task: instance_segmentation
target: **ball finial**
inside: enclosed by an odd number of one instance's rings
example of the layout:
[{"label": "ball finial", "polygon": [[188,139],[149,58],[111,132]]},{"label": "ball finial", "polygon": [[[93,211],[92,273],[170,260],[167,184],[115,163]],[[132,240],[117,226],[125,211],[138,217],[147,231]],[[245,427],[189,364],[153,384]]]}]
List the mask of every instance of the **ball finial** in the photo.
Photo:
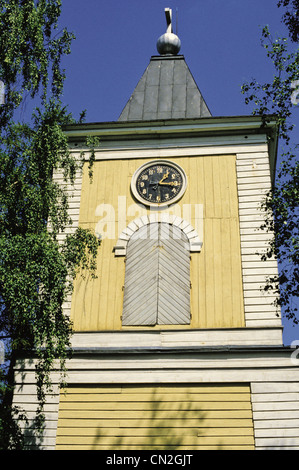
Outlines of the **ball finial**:
[{"label": "ball finial", "polygon": [[166,33],[159,37],[157,44],[157,49],[160,55],[177,55],[180,50],[181,46],[181,42],[178,36],[173,33],[172,20],[172,10],[166,7],[165,12],[167,24],[167,29]]}]

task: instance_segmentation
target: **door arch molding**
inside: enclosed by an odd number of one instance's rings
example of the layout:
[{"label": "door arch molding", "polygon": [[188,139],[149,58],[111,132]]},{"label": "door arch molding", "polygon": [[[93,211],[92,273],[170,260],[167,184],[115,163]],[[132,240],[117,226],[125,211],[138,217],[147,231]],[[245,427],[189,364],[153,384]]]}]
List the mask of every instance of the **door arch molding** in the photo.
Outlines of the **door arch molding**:
[{"label": "door arch molding", "polygon": [[170,225],[173,225],[181,229],[188,239],[190,252],[200,252],[202,247],[203,243],[198,234],[198,233],[189,222],[185,220],[180,217],[174,215],[156,214],[151,214],[148,216],[144,216],[134,219],[121,233],[114,248],[115,256],[126,256],[128,243],[132,235],[138,230],[144,226],[149,225],[156,222],[164,222]]}]

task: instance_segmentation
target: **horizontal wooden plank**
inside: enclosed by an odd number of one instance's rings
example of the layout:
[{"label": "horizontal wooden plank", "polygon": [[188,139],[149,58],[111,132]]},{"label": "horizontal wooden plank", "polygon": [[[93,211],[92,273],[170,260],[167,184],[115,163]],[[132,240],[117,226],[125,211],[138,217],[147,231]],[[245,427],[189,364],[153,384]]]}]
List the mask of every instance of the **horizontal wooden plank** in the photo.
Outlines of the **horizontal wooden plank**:
[{"label": "horizontal wooden plank", "polygon": [[[56,434],[58,417],[56,414],[56,420],[46,420],[45,423],[45,428],[42,432],[46,437],[49,433],[49,436],[56,436]],[[32,433],[31,428],[31,426],[35,424],[33,419],[27,425],[24,421],[20,420],[19,422],[18,420],[19,427],[26,432]]]},{"label": "horizontal wooden plank", "polygon": [[[252,320],[256,320],[254,321],[261,320],[270,320],[277,319],[276,311],[274,308],[273,310],[266,312],[262,311],[258,312],[247,312],[247,313],[246,317],[247,321]],[[280,322],[280,318],[279,316],[279,320]]]},{"label": "horizontal wooden plank", "polygon": [[237,162],[241,161],[242,160],[250,160],[248,161],[256,160],[259,158],[263,158],[267,157],[268,159],[268,154],[267,150],[269,150],[266,148],[262,150],[256,148],[252,149],[252,147],[248,152],[248,150],[242,153],[236,152],[237,156]]},{"label": "horizontal wooden plank", "polygon": [[[248,319],[250,320],[246,320],[246,327],[264,328],[271,327],[273,327],[272,328],[281,326],[281,319],[275,319],[271,320],[271,319],[252,320]],[[269,342],[268,344],[270,345],[271,343]]]},{"label": "horizontal wooden plank", "polygon": [[266,158],[265,158],[249,163],[245,161],[245,160],[241,162],[237,162],[237,166],[238,176],[240,175],[240,176],[244,173],[247,175],[253,176],[261,172],[265,175],[269,175],[270,172],[269,165]]},{"label": "horizontal wooden plank", "polygon": [[280,449],[287,447],[293,447],[297,449],[299,449],[299,438],[295,437],[278,437],[274,439],[273,437],[270,437],[266,438],[260,438],[256,440],[256,445],[260,447],[266,447]]},{"label": "horizontal wooden plank", "polygon": [[258,170],[258,167],[252,170],[246,172],[244,171],[240,171],[240,166],[237,166],[238,173],[238,178],[237,180],[238,184],[242,184],[242,182],[250,184],[251,183],[256,183],[261,185],[261,188],[265,183],[267,184],[271,184],[270,173],[267,169],[265,170]]},{"label": "horizontal wooden plank", "polygon": [[240,216],[239,218],[240,222],[240,226],[245,227],[245,223],[248,223],[248,226],[258,225],[259,228],[264,222],[265,220],[265,214],[259,211],[254,211],[250,209],[245,210],[245,209],[242,211],[240,211]]},{"label": "horizontal wooden plank", "polygon": [[206,402],[219,402],[220,399],[222,403],[226,402],[231,403],[248,401],[251,396],[246,393],[199,393],[173,393],[169,396],[165,396],[167,392],[156,392],[154,389],[152,393],[127,393],[120,396],[112,391],[109,393],[80,393],[68,393],[61,395],[60,403],[67,402],[69,405],[73,402],[88,404],[90,401],[95,407],[97,403],[102,403],[111,402],[113,400],[117,400],[122,403],[151,403],[154,399],[159,401],[159,405],[165,404],[167,406],[176,406],[176,402],[188,403],[190,406],[197,403]]},{"label": "horizontal wooden plank", "polygon": [[249,268],[251,267],[246,267],[242,268],[243,275],[246,276],[253,275],[251,276],[266,275],[273,275],[278,271],[277,266],[277,265],[269,267],[268,267],[265,265],[261,264],[262,267],[255,267]]},{"label": "horizontal wooden plank", "polygon": [[281,419],[279,420],[290,419],[298,419],[299,417],[299,411],[297,410],[270,410],[265,411],[255,411],[254,414],[254,420],[276,420]]},{"label": "horizontal wooden plank", "polygon": [[[227,368],[214,368],[213,361],[210,363],[210,367],[193,370],[195,369],[185,370],[183,368],[171,370],[164,368],[152,370],[139,370],[137,374],[136,369],[131,369],[117,370],[117,369],[101,371],[102,370],[90,370],[70,371],[68,378],[69,383],[78,384],[90,383],[91,384],[107,383],[146,384],[150,382],[157,382],[172,383],[176,382],[193,383],[197,381],[199,376],[203,382],[208,383],[220,382],[227,383],[242,381],[246,382],[257,381],[263,382],[268,381],[281,381],[282,375],[285,381],[290,381],[299,380],[299,370],[292,365],[290,357],[289,362],[286,359],[285,364],[279,366],[277,365],[273,368],[269,368],[266,363],[261,363],[258,368],[252,364],[248,364],[246,368],[238,368],[230,367],[228,360],[222,362],[226,364]],[[25,384],[30,382],[25,379]],[[267,329],[269,325],[264,324]]]},{"label": "horizontal wooden plank", "polygon": [[[246,410],[251,409],[250,403],[248,402],[214,402],[198,403],[185,401],[186,402],[180,401],[178,410],[178,404],[173,402],[168,402],[159,403],[150,401],[146,403],[142,402],[136,402],[132,401],[127,403],[123,402],[113,403],[109,402],[84,402],[84,410],[102,411],[102,410],[106,412],[111,411],[113,417],[116,412],[124,412],[128,411],[133,412],[141,410],[145,416],[145,412],[152,412],[156,411],[161,412],[171,412],[175,409],[175,413],[183,413],[189,416],[189,413],[200,412],[210,410]],[[67,402],[60,405],[60,410],[70,410],[74,411],[82,409],[82,402]]]},{"label": "horizontal wooden plank", "polygon": [[[89,384],[83,387],[77,386],[72,386],[67,388],[66,393],[72,395],[82,394],[85,396],[89,394],[97,394],[124,393],[129,394],[131,393],[135,395],[137,391],[139,394],[160,393],[162,394],[171,392],[171,394],[176,394],[180,393],[192,395],[193,394],[210,394],[221,393],[221,395],[229,394],[249,394],[247,385],[241,384],[219,384],[215,385],[211,384],[199,384],[195,385],[175,384],[168,385],[162,384],[144,386],[144,385],[107,386],[93,386]],[[63,398],[64,394],[60,397]]]},{"label": "horizontal wooden plank", "polygon": [[[57,433],[56,426],[54,427],[55,426],[50,427],[46,426],[46,429],[43,430],[38,438],[39,439],[44,443],[47,438],[51,438],[54,439],[54,445],[55,443]],[[23,426],[23,432],[25,437],[33,438],[32,437],[32,429],[24,428]]]},{"label": "horizontal wooden plank", "polygon": [[[36,412],[38,407],[38,403],[37,401],[34,403],[24,403],[21,401],[15,403],[22,407],[22,409],[26,412]],[[58,413],[59,406],[58,403],[56,404],[45,404],[44,406],[44,410],[46,414],[53,413]]]},{"label": "horizontal wooden plank", "polygon": [[[253,445],[234,445],[230,444],[226,446],[225,444],[219,444],[211,445],[198,445],[194,446],[190,445],[172,445],[170,444],[163,448],[159,445],[153,445],[155,444],[140,446],[136,449],[136,445],[123,445],[119,444],[115,447],[110,448],[110,450],[134,450],[148,450],[152,451],[159,450],[171,450],[180,451],[185,450],[189,451],[196,450],[244,450],[252,450],[254,449]],[[65,445],[60,445],[56,446],[56,450],[75,450],[79,451],[90,450],[90,445],[82,445],[76,444],[67,446]],[[92,444],[92,450],[107,450],[107,445]]]},{"label": "horizontal wooden plank", "polygon": [[263,247],[265,243],[270,241],[273,240],[273,233],[268,231],[256,230],[250,230],[252,231],[243,232],[242,235],[242,245],[247,242],[247,243],[251,242],[249,243],[255,242],[257,245],[257,243],[261,243],[261,247]]},{"label": "horizontal wooden plank", "polygon": [[240,185],[238,188],[238,194],[239,200],[250,200],[250,198],[259,197],[265,197],[269,193],[270,187],[260,188],[258,184],[255,188],[251,185],[245,184],[247,185]]},{"label": "horizontal wooden plank", "polygon": [[256,190],[248,191],[243,190],[245,191],[239,189],[238,194],[238,199],[239,203],[249,203],[251,202],[260,207],[260,204],[265,201],[268,191],[266,190],[260,191]]},{"label": "horizontal wooden plank", "polygon": [[[160,357],[156,359],[154,355],[146,359],[142,358],[129,360],[128,358],[119,359],[102,359],[101,361],[89,359],[77,359],[70,362],[68,366],[70,376],[81,374],[83,379],[85,375],[89,375],[89,370],[93,371],[98,376],[103,374],[124,373],[135,375],[137,383],[137,378],[141,369],[150,377],[154,370],[172,374],[187,373],[189,372],[191,376],[196,369],[202,371],[211,369],[218,370],[220,374],[221,368],[226,373],[228,369],[234,369],[236,374],[246,366],[249,370],[253,363],[253,357],[249,353],[240,357],[238,354],[234,355],[230,352],[224,352],[219,355],[215,356],[215,351],[194,357],[189,354],[183,355],[180,357]],[[274,354],[267,355],[254,358],[254,367],[258,368],[269,366],[269,360],[273,366],[280,367],[289,366],[291,363],[291,354],[278,357]],[[265,315],[261,310],[260,313],[252,317],[254,319],[260,318],[270,319],[271,316]],[[275,314],[272,318],[276,319]],[[141,396],[140,400],[144,399]]]},{"label": "horizontal wooden plank", "polygon": [[271,383],[273,382],[257,383],[255,382],[251,383],[251,387],[252,393],[253,398],[259,395],[260,394],[269,394],[270,397],[274,392],[274,394],[278,393],[282,393],[282,397],[285,392],[287,394],[291,392],[299,392],[299,384],[296,380],[295,382],[279,382]]},{"label": "horizontal wooden plank", "polygon": [[[128,428],[122,427],[110,427],[108,424],[107,427],[102,427],[100,422],[97,428],[94,424],[89,427],[84,428],[84,436],[97,436],[104,432],[106,436],[146,436],[150,437],[151,436],[156,437],[169,435],[169,429],[164,427],[155,427],[151,428],[141,427]],[[204,434],[206,437],[217,436],[253,436],[253,432],[252,425],[247,427],[238,427],[240,426],[232,427],[205,427],[203,422],[203,427],[185,428],[184,431],[184,436],[195,436],[197,437]],[[57,432],[57,436],[81,436],[82,434],[80,430],[83,428],[79,427],[60,427]],[[172,437],[177,437],[181,436],[181,427],[177,428],[172,428],[171,433]]]},{"label": "horizontal wooden plank", "polygon": [[272,411],[279,410],[277,411],[288,410],[294,410],[298,411],[299,409],[299,402],[297,401],[286,401],[288,402],[281,401],[277,402],[271,401],[267,402],[258,402],[260,403],[255,402],[252,404],[253,410],[254,411]]},{"label": "horizontal wooden plank", "polygon": [[[28,395],[20,393],[21,394],[14,394],[14,402],[15,404],[20,403],[28,404],[33,403],[37,403],[37,396],[36,394]],[[47,404],[54,404],[59,402],[59,395],[56,396],[48,395],[47,394],[46,399]]]},{"label": "horizontal wooden plank", "polygon": [[260,288],[258,289],[254,288],[254,285],[246,284],[246,287],[244,287],[244,291],[246,292],[246,298],[268,299],[272,302],[276,297],[276,295],[271,290],[269,291],[265,291],[263,287],[265,286],[259,286]]},{"label": "horizontal wooden plank", "polygon": [[[221,446],[221,439],[217,436],[173,436],[171,432],[166,436],[147,436],[143,437],[137,436],[116,436],[112,437],[106,436],[57,436],[57,445],[88,445],[91,449],[94,444],[108,446],[124,446],[131,445],[133,439],[136,449],[151,444],[151,440],[154,439],[153,445],[172,447],[183,445],[193,446],[202,445],[210,445]],[[254,441],[252,436],[225,436],[225,445],[253,445]]]},{"label": "horizontal wooden plank", "polygon": [[246,180],[244,177],[244,180],[239,180],[238,183],[238,191],[242,192],[243,191],[244,193],[248,191],[249,192],[257,191],[262,191],[265,193],[271,189],[271,185],[267,177],[265,181],[254,182],[250,182],[248,178]]},{"label": "horizontal wooden plank", "polygon": [[[95,419],[83,419],[79,420],[71,418],[59,418],[59,427],[57,433],[63,432],[63,429],[74,429],[74,434],[78,433],[82,429],[84,433],[96,429],[111,429],[113,428],[121,430],[122,432],[131,426],[136,432],[140,429],[148,429],[150,433],[150,429],[167,429],[168,427],[173,425],[173,420],[164,420],[161,422],[160,420],[152,419],[145,420],[131,419],[129,423],[125,421],[120,421],[116,419],[103,419],[99,420]],[[209,432],[212,430],[216,433],[218,428],[220,433],[222,428],[228,428],[232,430],[232,436],[239,432],[237,428],[241,428],[241,432],[247,433],[251,435],[253,431],[251,418],[229,418],[227,419],[209,418],[208,420],[202,419],[200,420],[196,419],[180,422],[180,428],[184,428],[184,433],[189,431],[187,429],[199,429],[203,428]]]},{"label": "horizontal wooden plank", "polygon": [[250,218],[250,220],[246,220],[244,221],[240,220],[240,227],[241,233],[245,233],[249,231],[249,230],[255,234],[262,233],[265,231],[261,228],[264,222],[263,217],[258,218],[258,216],[257,216],[253,218]]},{"label": "horizontal wooden plank", "polygon": [[259,429],[255,430],[255,434],[256,438],[260,438],[287,437],[293,437],[298,439],[299,437],[299,428],[297,427],[293,428],[289,427],[291,428],[279,428],[273,429],[275,428],[267,429]]},{"label": "horizontal wooden plank", "polygon": [[266,305],[273,305],[273,303],[276,297],[273,296],[269,297],[264,297],[260,295],[261,296],[255,296],[245,297],[244,302],[245,305],[258,305],[262,307]]},{"label": "horizontal wooden plank", "polygon": [[[58,412],[56,411],[54,412],[46,412],[45,415],[45,421],[46,423],[53,422],[53,423],[56,427],[57,423]],[[36,418],[36,412],[34,411],[28,411],[26,412],[26,416],[27,418],[29,423],[34,423],[34,422]],[[19,421],[22,422],[22,420]]]},{"label": "horizontal wooden plank", "polygon": [[274,429],[275,430],[281,430],[281,432],[288,428],[292,428],[299,429],[299,419],[291,419],[287,418],[289,419],[268,419],[255,421],[255,430],[260,429],[265,429],[270,432],[270,430]]},{"label": "horizontal wooden plank", "polygon": [[[141,420],[154,419],[153,412],[151,411],[144,411],[141,416],[139,411],[121,411],[105,410],[101,411],[95,410],[86,410],[82,411],[78,410],[72,410],[71,412],[73,417],[77,419],[120,419],[139,419]],[[156,424],[162,420],[190,420],[194,419],[195,421],[201,419],[201,410],[198,411],[199,415],[196,419],[194,416],[194,411],[188,410],[162,411],[159,412],[159,417]],[[209,411],[209,418],[219,419],[228,418],[245,418],[249,419],[252,415],[251,409],[243,410],[213,410]],[[59,412],[59,417],[64,418],[69,418],[70,414],[70,410],[61,409]]]},{"label": "horizontal wooden plank", "polygon": [[276,308],[273,304],[269,303],[262,305],[261,304],[251,305],[246,305],[246,310],[249,314],[249,312],[253,313],[270,312],[276,312]]}]

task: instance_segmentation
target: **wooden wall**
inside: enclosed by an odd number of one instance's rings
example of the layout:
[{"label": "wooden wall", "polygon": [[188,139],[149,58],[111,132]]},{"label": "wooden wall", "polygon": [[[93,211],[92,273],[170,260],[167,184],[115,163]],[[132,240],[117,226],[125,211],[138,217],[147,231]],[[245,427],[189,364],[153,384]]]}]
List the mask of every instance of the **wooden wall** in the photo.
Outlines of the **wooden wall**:
[{"label": "wooden wall", "polygon": [[[170,159],[183,167],[187,175],[188,185],[185,195],[172,210],[192,224],[203,235],[203,247],[201,253],[193,253],[191,257],[191,325],[184,328],[211,328],[240,327],[244,326],[244,317],[237,189],[235,155],[215,155],[211,156],[197,156]],[[144,163],[145,159],[130,159],[126,160],[104,160],[95,162],[92,183],[89,179],[86,165],[83,177],[80,207],[79,226],[99,231],[103,237],[98,259],[98,279],[92,280],[87,276],[85,280],[80,277],[76,280],[72,302],[71,316],[75,331],[121,330],[121,321],[125,268],[124,259],[115,257],[113,251],[119,234],[131,221],[144,214],[144,210],[135,204],[130,192],[130,184],[132,176],[137,168]],[[125,213],[119,205],[125,202]],[[201,204],[203,209],[203,227],[202,222]]]},{"label": "wooden wall", "polygon": [[[148,357],[141,354],[93,354],[75,356],[67,363],[69,392],[66,396],[59,388],[59,363],[52,375],[53,391],[47,392],[45,410],[45,427],[41,435],[37,435],[34,420],[37,406],[35,369],[36,360],[18,361],[15,372],[15,383],[14,404],[26,412],[30,422],[19,422],[26,435],[26,449],[55,450],[56,442],[60,446],[74,446],[79,439],[75,436],[85,436],[82,444],[89,446],[99,440],[100,436],[108,437],[101,413],[103,402],[99,397],[103,393],[114,392],[110,402],[120,419],[113,418],[111,409],[110,419],[115,419],[123,436],[132,429],[133,421],[126,426],[125,414],[119,415],[119,407],[128,401],[128,390],[133,391],[133,400],[137,407],[141,406],[138,397],[141,388],[148,391],[151,400],[142,400],[143,405],[151,403],[158,407],[156,419],[163,421],[167,412],[170,420],[171,408],[158,417],[158,411],[168,406],[165,390],[182,390],[191,405],[183,405],[184,400],[169,400],[176,403],[177,411],[181,411],[181,418],[190,418],[183,411],[192,410],[192,417],[195,413],[194,406],[198,405],[194,423],[187,419],[184,427],[198,440],[196,445],[218,446],[223,445],[252,445],[252,418],[253,420],[255,449],[299,450],[299,375],[298,360],[291,356],[291,351],[283,348],[258,353],[250,346],[246,352],[215,351],[190,354],[178,355],[158,355],[152,354]],[[147,418],[148,430],[156,414],[152,411]],[[143,418],[135,407],[135,418],[131,415],[130,420]],[[159,408],[160,398],[159,391],[164,390],[164,397]],[[240,429],[247,441],[241,440]],[[172,425],[170,433],[177,432]],[[122,413],[130,414],[123,408]],[[115,436],[110,445],[115,444]],[[122,401],[121,394],[127,398]]]},{"label": "wooden wall", "polygon": [[56,450],[127,450],[131,449],[146,450],[164,449],[175,450],[185,449],[190,450],[254,450],[254,439],[249,384],[213,385],[162,385],[95,386],[69,387],[65,395],[61,395],[57,433]]},{"label": "wooden wall", "polygon": [[267,450],[277,449],[286,450],[298,449],[299,435],[299,403],[298,382],[295,381],[290,383],[282,382],[273,382],[267,383],[253,382],[251,385],[251,396],[254,420],[256,449]]},{"label": "wooden wall", "polygon": [[244,298],[244,304],[246,327],[281,327],[281,312],[274,304],[276,296],[271,290],[266,292],[264,288],[268,277],[275,277],[278,273],[277,260],[272,258],[265,261],[261,261],[261,255],[265,253],[274,234],[260,228],[266,216],[261,207],[267,193],[271,188],[269,157],[267,152],[248,151],[243,153],[238,153],[236,162],[238,187],[239,210],[242,266]]}]

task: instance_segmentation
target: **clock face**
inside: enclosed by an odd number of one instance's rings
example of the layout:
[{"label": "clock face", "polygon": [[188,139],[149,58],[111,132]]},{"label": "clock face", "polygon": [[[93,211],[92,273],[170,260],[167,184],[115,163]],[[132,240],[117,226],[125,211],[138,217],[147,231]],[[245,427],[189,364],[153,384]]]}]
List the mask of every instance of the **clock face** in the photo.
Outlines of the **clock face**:
[{"label": "clock face", "polygon": [[145,164],[140,167],[135,174],[132,180],[132,192],[138,200],[149,205],[164,205],[171,204],[178,200],[183,194],[186,188],[186,177],[184,171],[177,165],[171,162],[165,161],[158,161]]}]

